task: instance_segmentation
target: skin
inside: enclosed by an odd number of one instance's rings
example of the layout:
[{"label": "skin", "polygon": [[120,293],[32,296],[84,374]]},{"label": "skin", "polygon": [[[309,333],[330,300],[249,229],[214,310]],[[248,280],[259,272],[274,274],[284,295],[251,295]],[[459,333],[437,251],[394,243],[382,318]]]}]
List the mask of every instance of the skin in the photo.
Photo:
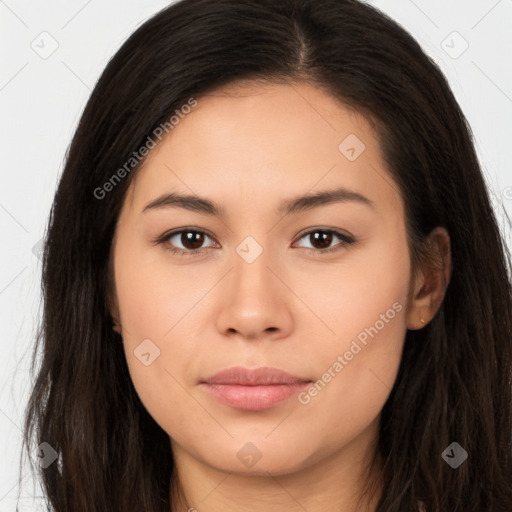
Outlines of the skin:
[{"label": "skin", "polygon": [[[435,314],[443,298],[451,268],[448,233],[439,227],[431,235],[432,249],[445,264],[438,270],[422,268],[413,282],[402,199],[386,165],[370,123],[325,92],[306,84],[254,85],[239,83],[198,99],[198,105],[153,149],[129,187],[119,219],[112,248],[115,289],[111,296],[111,312],[122,335],[129,370],[138,394],[154,420],[168,433],[186,502],[178,510],[219,511],[259,511],[374,511],[381,491],[378,471],[372,474],[378,488],[374,496],[356,509],[356,494],[362,487],[365,466],[376,447],[380,414],[397,376],[406,330],[423,328]],[[373,325],[397,302],[402,308],[346,365],[307,405],[294,396],[264,411],[246,411],[227,406],[209,395],[199,383],[201,379],[232,366],[280,368],[294,375],[318,381],[363,331]],[[342,186],[370,199],[372,206],[354,201],[334,202],[284,216],[275,212],[282,200]],[[143,211],[147,204],[169,191],[209,198],[225,210],[221,217],[170,206]],[[208,232],[194,247],[178,235],[159,245],[152,241],[172,229],[191,228]],[[323,245],[303,233],[316,229],[335,229],[356,238],[349,246],[334,235]],[[365,150],[352,162],[337,147],[351,133],[365,144]],[[147,367],[133,353],[144,339],[151,339],[161,354]],[[235,250],[250,235],[264,251],[250,264]],[[262,457],[251,467],[244,465],[236,454],[250,441]],[[193,256],[176,255],[165,248],[173,245],[183,250],[210,247]],[[339,247],[338,251],[322,254],[320,249]]]}]

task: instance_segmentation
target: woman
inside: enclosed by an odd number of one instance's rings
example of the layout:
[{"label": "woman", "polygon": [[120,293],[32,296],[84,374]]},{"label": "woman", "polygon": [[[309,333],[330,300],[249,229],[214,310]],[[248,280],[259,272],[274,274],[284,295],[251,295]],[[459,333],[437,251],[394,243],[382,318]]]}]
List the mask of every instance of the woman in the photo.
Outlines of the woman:
[{"label": "woman", "polygon": [[52,209],[45,246],[43,276],[45,309],[39,339],[44,354],[26,414],[25,445],[41,449],[41,476],[50,504],[56,512],[217,510],[472,511],[509,511],[512,507],[511,294],[506,253],[472,143],[470,129],[440,70],[401,27],[373,8],[354,0],[227,1],[181,0],[151,18],[129,38],[108,65],[91,96],[74,137]]}]

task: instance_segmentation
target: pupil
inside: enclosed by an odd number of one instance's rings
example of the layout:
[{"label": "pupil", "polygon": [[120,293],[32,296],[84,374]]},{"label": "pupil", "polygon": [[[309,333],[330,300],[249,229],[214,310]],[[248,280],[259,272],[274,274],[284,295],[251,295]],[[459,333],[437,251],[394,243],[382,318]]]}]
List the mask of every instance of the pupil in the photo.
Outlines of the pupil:
[{"label": "pupil", "polygon": [[[319,231],[312,234],[314,241],[316,242],[320,241],[321,245],[323,242],[324,246],[320,247],[314,247],[320,249],[329,247],[332,241],[332,233],[325,232],[321,231]],[[313,246],[315,246],[315,243],[313,243]],[[326,244],[324,243],[327,242]]]},{"label": "pupil", "polygon": [[182,244],[187,248],[193,250],[201,247],[204,241],[203,238],[203,234],[198,232],[184,232],[182,235]]}]

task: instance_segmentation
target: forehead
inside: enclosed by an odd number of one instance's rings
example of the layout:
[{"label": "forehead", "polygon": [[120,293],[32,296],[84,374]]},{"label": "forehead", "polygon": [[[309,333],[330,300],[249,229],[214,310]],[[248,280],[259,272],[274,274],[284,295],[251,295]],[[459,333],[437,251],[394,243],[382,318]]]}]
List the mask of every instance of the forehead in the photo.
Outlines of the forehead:
[{"label": "forehead", "polygon": [[140,211],[143,202],[154,198],[168,190],[211,196],[228,203],[241,202],[255,204],[262,201],[269,205],[274,199],[303,194],[310,190],[331,188],[342,186],[359,193],[386,201],[401,204],[397,187],[386,168],[377,139],[369,120],[324,91],[305,84],[235,84],[197,98],[197,105],[187,114],[181,116],[179,122],[148,155],[131,187],[132,202]]}]

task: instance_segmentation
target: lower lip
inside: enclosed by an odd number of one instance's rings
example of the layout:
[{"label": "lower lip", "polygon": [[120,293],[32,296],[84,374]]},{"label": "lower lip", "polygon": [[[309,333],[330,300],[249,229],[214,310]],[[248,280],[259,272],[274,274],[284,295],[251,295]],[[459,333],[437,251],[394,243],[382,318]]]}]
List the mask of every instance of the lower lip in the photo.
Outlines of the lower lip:
[{"label": "lower lip", "polygon": [[235,408],[249,410],[261,410],[271,408],[276,404],[296,395],[310,384],[309,382],[301,382],[293,384],[255,385],[251,386],[241,385],[215,384],[203,383],[207,391],[223,403]]}]

